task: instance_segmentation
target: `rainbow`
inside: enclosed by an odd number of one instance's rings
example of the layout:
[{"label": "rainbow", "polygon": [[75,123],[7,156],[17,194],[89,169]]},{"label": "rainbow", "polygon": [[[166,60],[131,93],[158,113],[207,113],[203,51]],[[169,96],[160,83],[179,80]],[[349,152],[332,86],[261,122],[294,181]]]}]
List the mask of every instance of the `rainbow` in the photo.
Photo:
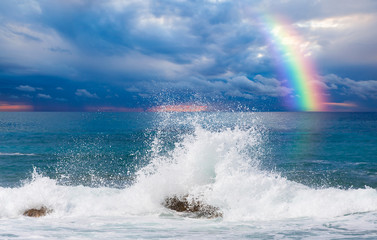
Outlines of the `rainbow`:
[{"label": "rainbow", "polygon": [[279,18],[266,15],[260,18],[260,19],[263,30],[268,40],[268,42],[277,64],[279,79],[287,83],[287,87],[291,88],[294,91],[286,97],[287,105],[291,110],[302,111],[325,111],[325,95],[319,81],[318,82],[319,76],[313,63],[308,56],[305,56],[304,51],[300,48],[304,43],[300,37],[289,23]]}]

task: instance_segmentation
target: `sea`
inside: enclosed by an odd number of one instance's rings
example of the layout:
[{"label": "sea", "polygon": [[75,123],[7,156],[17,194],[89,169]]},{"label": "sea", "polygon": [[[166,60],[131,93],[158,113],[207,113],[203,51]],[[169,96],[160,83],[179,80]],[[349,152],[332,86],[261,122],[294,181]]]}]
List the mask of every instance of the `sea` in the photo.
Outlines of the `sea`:
[{"label": "sea", "polygon": [[[377,113],[256,112],[140,113],[115,113],[1,112],[0,117],[0,239],[377,239]],[[218,210],[222,214],[212,218],[190,212],[178,212],[167,207],[166,200],[175,196],[184,196]],[[43,208],[50,209],[46,216],[36,218],[25,216],[25,210]]]}]

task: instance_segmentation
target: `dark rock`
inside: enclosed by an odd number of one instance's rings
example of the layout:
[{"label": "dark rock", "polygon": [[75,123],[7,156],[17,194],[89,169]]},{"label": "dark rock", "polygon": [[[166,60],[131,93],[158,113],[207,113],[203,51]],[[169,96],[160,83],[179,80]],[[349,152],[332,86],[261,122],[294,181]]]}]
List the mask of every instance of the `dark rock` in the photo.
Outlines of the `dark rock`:
[{"label": "dark rock", "polygon": [[165,198],[165,200],[163,204],[166,208],[179,212],[190,213],[194,214],[195,217],[214,218],[222,217],[223,215],[219,208],[205,203],[204,202],[197,199],[191,198],[189,200],[188,195],[180,196],[175,196],[177,195],[174,196]]},{"label": "dark rock", "polygon": [[40,207],[42,208],[37,209],[35,208],[29,209],[25,211],[24,211],[23,215],[25,216],[32,217],[41,217],[46,215],[52,212],[54,210],[50,209],[49,209],[44,206]]}]

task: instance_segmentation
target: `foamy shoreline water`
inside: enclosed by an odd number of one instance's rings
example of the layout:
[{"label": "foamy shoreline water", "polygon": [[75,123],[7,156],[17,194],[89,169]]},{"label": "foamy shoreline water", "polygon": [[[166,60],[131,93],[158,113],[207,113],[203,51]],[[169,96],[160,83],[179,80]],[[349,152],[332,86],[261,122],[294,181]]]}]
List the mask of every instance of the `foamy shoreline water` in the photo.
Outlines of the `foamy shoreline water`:
[{"label": "foamy shoreline water", "polygon": [[232,222],[234,221],[183,218],[170,213],[166,214],[144,216],[66,217],[57,218],[50,216],[38,219],[26,218],[0,219],[0,237],[4,239],[10,238],[15,239],[87,239],[158,239],[162,238],[173,239],[191,239],[195,238],[206,239],[264,239],[279,238],[330,239],[343,238],[372,239],[377,236],[375,226],[376,213],[361,213],[328,219],[324,218],[305,218],[265,221],[252,221]]}]

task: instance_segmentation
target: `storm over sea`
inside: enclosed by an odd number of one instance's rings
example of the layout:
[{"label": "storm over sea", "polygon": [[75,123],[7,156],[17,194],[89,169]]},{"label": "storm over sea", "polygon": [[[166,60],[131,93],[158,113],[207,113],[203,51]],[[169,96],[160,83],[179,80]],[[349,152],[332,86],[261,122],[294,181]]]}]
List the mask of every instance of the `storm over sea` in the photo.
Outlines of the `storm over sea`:
[{"label": "storm over sea", "polygon": [[[0,239],[124,239],[129,238],[146,239],[150,238],[183,239],[242,239],[246,238],[269,239],[335,239],[340,238],[377,239],[377,113],[270,113],[250,112],[150,113],[2,113],[0,115]],[[169,199],[180,199],[188,205],[185,211],[179,212],[167,206]],[[25,216],[25,210],[47,208],[46,216],[36,218]],[[202,205],[194,208],[190,204]],[[215,210],[215,215],[207,214]]]}]

